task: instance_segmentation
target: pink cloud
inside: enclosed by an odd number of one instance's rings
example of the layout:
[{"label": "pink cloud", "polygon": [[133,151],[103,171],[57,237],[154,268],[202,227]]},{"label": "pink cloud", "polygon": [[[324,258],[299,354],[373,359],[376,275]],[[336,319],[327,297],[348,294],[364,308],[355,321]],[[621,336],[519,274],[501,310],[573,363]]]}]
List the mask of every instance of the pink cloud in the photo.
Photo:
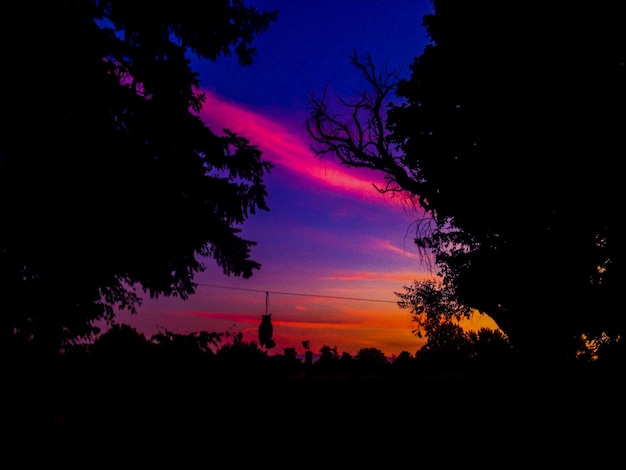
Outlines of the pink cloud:
[{"label": "pink cloud", "polygon": [[412,272],[352,272],[336,273],[323,277],[323,279],[333,280],[354,281],[379,281],[399,283],[411,283],[415,280],[425,280],[434,277],[430,274],[411,271]]},{"label": "pink cloud", "polygon": [[322,161],[314,155],[304,137],[288,129],[286,125],[236,103],[220,97],[211,91],[203,90],[206,94],[206,100],[199,116],[217,133],[226,128],[246,138],[263,152],[264,158],[303,177],[312,179],[330,189],[378,203],[387,202],[399,203],[397,199],[388,198],[380,194],[372,185],[375,184],[380,187],[384,184],[382,174],[372,173],[372,179],[357,176],[355,171],[349,173],[329,160]]},{"label": "pink cloud", "polygon": [[394,254],[413,259],[421,260],[425,256],[417,252],[414,244],[412,242],[409,247],[412,251],[406,248],[402,248],[397,246],[393,244],[387,240],[377,239],[371,239],[369,244],[369,248],[376,250]]}]

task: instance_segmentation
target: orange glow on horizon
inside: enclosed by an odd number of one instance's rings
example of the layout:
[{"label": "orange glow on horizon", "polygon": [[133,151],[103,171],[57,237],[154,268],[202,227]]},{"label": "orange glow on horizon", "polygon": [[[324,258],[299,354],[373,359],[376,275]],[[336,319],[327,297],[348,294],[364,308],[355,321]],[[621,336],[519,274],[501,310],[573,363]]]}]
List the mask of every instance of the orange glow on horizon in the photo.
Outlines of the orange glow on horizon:
[{"label": "orange glow on horizon", "polygon": [[[274,330],[273,338],[276,342],[276,347],[268,351],[269,355],[283,354],[285,348],[295,348],[298,353],[304,352],[301,342],[306,340],[311,342],[311,350],[316,354],[323,346],[336,347],[339,354],[346,352],[353,356],[358,353],[358,349],[371,347],[381,350],[389,357],[406,351],[414,355],[426,341],[426,338],[418,338],[411,333],[412,327],[410,312],[403,310],[392,304],[382,304],[380,308],[370,306],[369,308],[335,305],[327,309],[328,313],[322,315],[314,311],[306,313],[297,308],[289,309],[287,305],[278,307],[272,315]],[[229,343],[235,334],[242,333],[242,340],[248,342],[258,342],[258,330],[261,320],[261,312],[256,314],[229,312],[183,311],[159,313],[159,327],[182,334],[205,331],[229,334],[222,339],[222,344]],[[498,329],[497,325],[489,316],[475,312],[469,319],[461,321],[463,329],[476,331],[481,328]],[[129,315],[125,322],[145,332],[148,338],[156,332],[157,324],[148,325],[152,315]],[[304,318],[299,318],[300,314],[304,314]]]}]

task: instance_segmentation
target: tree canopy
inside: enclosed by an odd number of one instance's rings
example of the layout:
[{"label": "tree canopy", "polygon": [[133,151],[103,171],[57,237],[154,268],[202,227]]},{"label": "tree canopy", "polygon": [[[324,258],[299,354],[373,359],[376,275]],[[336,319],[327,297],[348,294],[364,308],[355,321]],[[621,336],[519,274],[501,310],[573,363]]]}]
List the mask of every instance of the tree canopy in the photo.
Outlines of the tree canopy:
[{"label": "tree canopy", "polygon": [[277,18],[277,12],[258,11],[239,0],[208,2],[198,12],[198,4],[190,1],[141,2],[82,0],[2,4],[0,8],[3,78],[0,100],[4,124],[0,137],[0,341],[4,346],[22,342],[58,351],[62,340],[85,338],[98,331],[93,322],[113,319],[115,307],[134,311],[142,300],[135,287],[152,296],[187,296],[195,290],[194,275],[204,269],[204,259],[213,259],[227,275],[250,277],[261,266],[250,257],[255,242],[242,237],[240,225],[258,210],[267,210],[264,177],[273,167],[248,140],[231,132],[217,135],[200,120],[198,113],[204,102],[197,73],[190,68],[190,55],[211,61],[235,53],[243,66],[251,63],[256,53],[251,42]]},{"label": "tree canopy", "polygon": [[[359,105],[371,123],[386,111],[384,134],[378,129],[374,141],[365,126],[340,127],[326,107],[326,98],[313,100],[309,127],[317,153],[334,155],[349,165],[369,167],[386,173],[390,189],[415,195],[425,213],[415,243],[434,254],[439,275],[455,292],[457,302],[490,315],[506,334],[520,355],[542,361],[571,359],[579,347],[581,335],[623,337],[625,316],[618,306],[624,278],[624,229],[620,219],[619,166],[624,155],[626,43],[623,12],[615,5],[544,4],[539,9],[522,2],[461,2],[434,0],[432,13],[422,19],[431,41],[412,64],[410,78],[392,81],[400,103],[376,110]],[[367,74],[374,97],[385,95],[388,75]],[[360,146],[348,147],[348,157],[331,144],[359,142]],[[364,153],[363,141],[373,142],[377,150]],[[372,62],[354,55],[358,63],[372,69]]]}]

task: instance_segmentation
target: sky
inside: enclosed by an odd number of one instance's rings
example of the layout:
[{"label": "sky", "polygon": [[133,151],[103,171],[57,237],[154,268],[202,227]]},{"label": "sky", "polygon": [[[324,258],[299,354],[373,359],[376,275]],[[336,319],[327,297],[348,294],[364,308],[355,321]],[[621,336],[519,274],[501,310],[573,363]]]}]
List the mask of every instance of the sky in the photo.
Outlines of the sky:
[{"label": "sky", "polygon": [[[224,127],[250,140],[275,167],[266,178],[269,212],[259,211],[242,224],[242,237],[256,242],[250,257],[262,265],[249,279],[225,275],[212,259],[206,260],[206,271],[196,276],[197,292],[185,300],[174,298],[145,299],[137,314],[118,313],[118,321],[130,324],[149,337],[162,328],[184,335],[198,331],[242,333],[244,341],[258,341],[258,329],[263,314],[272,314],[274,348],[267,350],[270,355],[283,354],[285,348],[295,348],[298,354],[304,354],[303,341],[309,341],[311,351],[317,354],[324,345],[355,356],[361,348],[377,348],[390,358],[404,351],[414,354],[425,342],[412,333],[411,311],[399,309],[397,293],[416,281],[433,277],[413,242],[418,214],[400,199],[379,194],[373,185],[383,183],[383,173],[347,168],[328,158],[321,160],[314,155],[305,126],[309,98],[329,84],[331,93],[348,100],[366,86],[360,74],[348,61],[351,53],[370,54],[375,64],[397,71],[404,78],[409,78],[409,66],[428,42],[421,18],[432,8],[429,0],[248,0],[245,4],[269,11],[279,10],[278,19],[253,41],[258,53],[252,66],[240,67],[235,57],[222,58],[215,62],[192,60],[207,98],[200,116],[217,135]],[[477,316],[468,327],[493,326],[489,319]]]}]

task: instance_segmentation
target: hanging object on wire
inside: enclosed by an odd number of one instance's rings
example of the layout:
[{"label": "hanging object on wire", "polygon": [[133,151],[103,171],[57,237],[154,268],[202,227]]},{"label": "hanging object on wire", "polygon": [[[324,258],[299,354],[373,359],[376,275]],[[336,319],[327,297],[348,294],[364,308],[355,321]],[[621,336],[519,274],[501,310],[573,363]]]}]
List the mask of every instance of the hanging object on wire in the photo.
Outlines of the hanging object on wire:
[{"label": "hanging object on wire", "polygon": [[276,344],[272,338],[273,332],[273,326],[271,322],[271,315],[269,312],[269,292],[266,292],[266,312],[262,316],[262,320],[258,330],[259,336],[259,342],[261,346],[267,349],[273,348]]}]

